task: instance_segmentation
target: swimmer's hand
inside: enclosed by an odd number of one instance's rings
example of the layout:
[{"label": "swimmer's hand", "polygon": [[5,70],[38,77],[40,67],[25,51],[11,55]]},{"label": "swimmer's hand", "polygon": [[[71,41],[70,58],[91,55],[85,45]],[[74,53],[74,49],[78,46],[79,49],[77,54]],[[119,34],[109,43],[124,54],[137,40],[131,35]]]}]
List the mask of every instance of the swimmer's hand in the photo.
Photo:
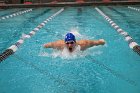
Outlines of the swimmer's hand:
[{"label": "swimmer's hand", "polygon": [[51,48],[51,43],[46,43],[48,44],[44,44],[43,47],[46,48]]},{"label": "swimmer's hand", "polygon": [[103,45],[105,44],[105,40],[103,39],[99,39],[100,44]]},{"label": "swimmer's hand", "polygon": [[45,48],[46,48],[46,44],[41,45]]}]

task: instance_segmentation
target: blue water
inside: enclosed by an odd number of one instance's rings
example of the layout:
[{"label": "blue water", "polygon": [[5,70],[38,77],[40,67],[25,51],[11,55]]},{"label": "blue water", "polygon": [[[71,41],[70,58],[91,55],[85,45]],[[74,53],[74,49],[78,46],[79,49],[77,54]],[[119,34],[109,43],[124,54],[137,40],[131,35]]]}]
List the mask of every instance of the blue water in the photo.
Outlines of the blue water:
[{"label": "blue water", "polygon": [[[128,43],[124,39],[124,37],[120,36],[93,7],[67,7],[64,11],[47,24],[38,32],[31,38],[26,40],[22,46],[18,50],[15,54],[11,56],[0,64],[0,93],[57,93],[112,93],[140,93],[140,74],[139,76],[140,57],[129,48]],[[0,34],[0,51],[3,51],[18,40],[23,34],[27,34],[39,24],[47,18],[56,12],[61,9],[60,7],[58,8],[38,8],[33,10],[32,12],[9,19],[0,21],[0,26],[1,27]],[[56,50],[50,49],[44,49],[42,46],[44,43],[51,42],[56,40],[63,39],[65,34],[71,31],[76,34],[76,40],[85,39],[93,39],[97,40],[102,38],[105,39],[106,43],[104,46],[100,46],[87,49],[84,53],[74,54],[76,56],[71,56],[65,57],[65,54],[61,54],[61,52]],[[136,12],[136,13],[132,15],[140,15],[135,11],[131,10],[126,7],[128,6],[122,7],[123,6],[115,7],[111,6],[112,10],[107,7],[103,6],[98,8],[102,10],[115,21],[115,22],[132,36],[134,40],[139,41],[137,37],[138,26],[139,20],[134,19],[137,18],[130,16],[125,14],[129,11]],[[130,25],[129,29],[126,24],[134,25],[128,20],[129,16],[131,19],[131,21],[135,22],[135,26],[136,32],[131,32],[132,29]],[[7,10],[3,11],[6,12]]]},{"label": "blue water", "polygon": [[[132,9],[128,9],[128,8],[127,6],[123,7],[125,6],[119,6],[117,7],[102,7],[104,11],[109,11],[107,12],[106,12],[112,19],[113,20],[120,25],[120,27],[131,35],[135,40],[137,42],[140,44],[140,35],[139,31],[140,19],[139,21],[140,17],[140,11],[137,11]],[[138,6],[131,6],[135,8],[140,9],[140,7]]]}]

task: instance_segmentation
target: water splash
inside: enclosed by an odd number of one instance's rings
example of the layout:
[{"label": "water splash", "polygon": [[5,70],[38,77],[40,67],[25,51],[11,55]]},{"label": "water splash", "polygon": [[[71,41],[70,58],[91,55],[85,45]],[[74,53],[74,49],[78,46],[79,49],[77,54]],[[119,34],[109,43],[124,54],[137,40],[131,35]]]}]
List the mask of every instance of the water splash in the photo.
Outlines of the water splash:
[{"label": "water splash", "polygon": [[80,37],[83,36],[79,33],[79,29],[75,27],[76,28],[71,28],[70,32],[76,36],[76,37]]},{"label": "water splash", "polygon": [[44,49],[42,45],[40,48],[40,50],[38,56],[49,56],[49,53],[45,51],[45,47]]},{"label": "water splash", "polygon": [[80,46],[77,46],[73,52],[71,53],[69,52],[67,48],[64,48],[61,53],[62,59],[73,59],[84,56],[82,51],[79,50],[81,49]]},{"label": "water splash", "polygon": [[[76,59],[84,57],[88,55],[92,55],[93,56],[102,54],[102,51],[99,49],[103,48],[99,46],[95,46],[91,48],[84,51],[82,51],[80,50],[80,46],[77,46],[74,52],[70,53],[67,49],[67,48],[62,49],[64,50],[50,49],[46,48],[48,49],[46,49],[42,47],[40,49],[39,56],[50,57],[55,58],[59,57],[63,59]],[[88,38],[86,39],[91,38],[85,35],[80,34],[79,32],[79,28],[77,27],[73,27],[75,28],[71,28],[70,32],[74,34],[76,37],[77,38],[81,39],[85,39]]]},{"label": "water splash", "polygon": [[67,48],[62,49],[64,50],[51,49],[53,50],[42,48],[40,48],[40,51],[38,56],[47,57],[57,58],[58,57],[62,59],[77,59],[82,58],[89,55],[95,56],[103,54],[101,53],[103,52],[99,49],[102,47],[95,47],[88,49],[84,51],[82,51],[80,50],[80,46],[77,46],[75,50],[75,52],[74,50],[71,54],[67,49]]},{"label": "water splash", "polygon": [[[73,27],[75,28],[71,28],[70,31],[71,33],[75,35],[76,38],[81,39],[87,39],[91,38],[91,37],[84,35],[83,35],[79,32],[79,28],[77,27]],[[92,39],[94,38],[93,36]]]}]

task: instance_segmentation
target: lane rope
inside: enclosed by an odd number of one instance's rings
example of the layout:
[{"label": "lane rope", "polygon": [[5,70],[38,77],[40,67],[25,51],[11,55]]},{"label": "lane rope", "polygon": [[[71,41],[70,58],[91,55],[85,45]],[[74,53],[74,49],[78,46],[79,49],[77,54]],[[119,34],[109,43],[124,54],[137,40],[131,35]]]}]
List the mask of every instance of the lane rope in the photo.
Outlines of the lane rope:
[{"label": "lane rope", "polygon": [[1,17],[0,16],[0,21],[3,20],[7,19],[18,16],[19,15],[21,15],[32,11],[34,9],[29,9],[27,10],[22,11],[15,13],[13,13],[13,14]]},{"label": "lane rope", "polygon": [[9,56],[13,54],[17,51],[21,44],[22,45],[24,43],[25,39],[27,39],[31,38],[31,36],[35,35],[36,31],[37,32],[50,21],[56,16],[65,10],[63,9],[65,8],[61,8],[60,10],[55,13],[51,16],[41,23],[28,34],[26,34],[22,37],[14,44],[7,49],[1,54],[0,55],[0,62],[1,62]]},{"label": "lane rope", "polygon": [[128,8],[136,11],[140,12],[140,9],[134,7],[128,6]]},{"label": "lane rope", "polygon": [[135,52],[137,52],[140,57],[140,47],[132,38],[129,34],[118,26],[113,20],[99,9],[100,8],[95,7],[95,8],[99,13],[100,14],[104,17],[104,19],[108,20],[107,21],[111,26],[112,27],[121,35],[123,36],[128,43],[130,48]]}]

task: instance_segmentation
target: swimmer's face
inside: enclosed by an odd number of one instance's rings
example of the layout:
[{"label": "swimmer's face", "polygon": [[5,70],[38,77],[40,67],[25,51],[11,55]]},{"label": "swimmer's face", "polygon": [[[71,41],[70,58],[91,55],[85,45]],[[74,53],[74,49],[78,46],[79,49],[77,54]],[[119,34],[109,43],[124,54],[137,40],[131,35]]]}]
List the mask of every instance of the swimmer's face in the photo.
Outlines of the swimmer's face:
[{"label": "swimmer's face", "polygon": [[76,45],[76,42],[72,41],[69,41],[65,42],[65,44],[66,46],[69,51],[69,52],[73,52]]}]

